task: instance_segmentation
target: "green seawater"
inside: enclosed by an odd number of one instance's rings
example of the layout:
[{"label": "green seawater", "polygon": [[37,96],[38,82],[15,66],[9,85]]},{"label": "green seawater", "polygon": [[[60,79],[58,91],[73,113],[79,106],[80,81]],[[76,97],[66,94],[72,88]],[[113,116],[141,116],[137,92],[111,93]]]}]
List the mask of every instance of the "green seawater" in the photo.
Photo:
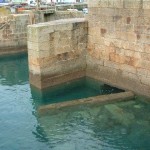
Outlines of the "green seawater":
[{"label": "green seawater", "polygon": [[33,87],[31,87],[31,92],[34,99],[36,99],[36,103],[35,105],[39,106],[49,104],[61,102],[78,99],[101,95],[115,93],[123,92],[123,90],[113,87],[110,86],[93,79],[87,77],[83,77],[83,78],[78,79],[62,84],[52,87],[49,88],[41,91]]},{"label": "green seawater", "polygon": [[110,104],[92,105],[83,105],[60,109],[58,110],[51,110],[46,114],[41,114],[37,112],[39,106],[52,103],[63,101],[104,94],[120,92],[121,90],[111,87],[88,78],[84,78],[70,83],[71,82],[42,91],[40,91],[35,88],[30,86],[28,76],[28,69],[27,56],[21,56],[0,58],[0,150],[78,150],[150,150],[150,103],[148,98],[138,97],[129,101]]}]

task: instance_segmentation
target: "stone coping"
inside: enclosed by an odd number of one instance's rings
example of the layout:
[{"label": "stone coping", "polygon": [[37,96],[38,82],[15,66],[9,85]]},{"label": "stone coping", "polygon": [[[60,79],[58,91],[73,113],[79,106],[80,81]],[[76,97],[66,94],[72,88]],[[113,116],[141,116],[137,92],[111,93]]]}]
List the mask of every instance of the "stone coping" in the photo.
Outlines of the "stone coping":
[{"label": "stone coping", "polygon": [[103,95],[92,97],[80,99],[74,100],[63,102],[57,103],[41,106],[38,108],[38,113],[41,115],[48,113],[48,111],[56,109],[60,109],[62,108],[69,107],[77,105],[89,104],[104,103],[118,102],[119,101],[128,100],[132,98],[134,98],[134,96],[135,96],[133,92],[129,91],[125,92],[117,93],[113,94]]},{"label": "stone coping", "polygon": [[68,24],[71,23],[69,24],[78,23],[82,22],[80,23],[88,21],[84,18],[71,18],[69,19],[61,19],[47,22],[41,23],[30,25],[27,26],[30,27],[40,27],[44,26],[42,27],[46,26],[53,25]]}]

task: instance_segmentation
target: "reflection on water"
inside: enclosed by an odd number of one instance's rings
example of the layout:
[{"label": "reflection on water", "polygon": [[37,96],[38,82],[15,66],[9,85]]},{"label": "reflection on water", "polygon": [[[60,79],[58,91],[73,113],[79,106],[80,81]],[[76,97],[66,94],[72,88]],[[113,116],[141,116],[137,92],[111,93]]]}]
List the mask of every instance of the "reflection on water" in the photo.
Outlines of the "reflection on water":
[{"label": "reflection on water", "polygon": [[27,56],[23,55],[17,55],[19,56],[15,56],[9,57],[11,56],[3,57],[5,58],[0,57],[0,85],[10,85],[8,86],[15,85],[19,85],[25,83],[23,82],[28,82],[28,73],[27,60]]},{"label": "reflection on water", "polygon": [[[132,100],[127,102],[122,102],[113,104],[96,106],[92,105],[79,106],[50,111],[47,115],[41,115],[36,113],[36,107],[47,103],[49,98],[53,92],[40,93],[33,89],[31,95],[31,89],[28,80],[27,56],[18,56],[16,57],[0,58],[0,150],[16,150],[20,149],[43,150],[99,150],[109,150],[148,150],[150,146],[149,142],[150,136],[150,103],[146,101],[143,97],[138,97],[136,101]],[[93,81],[87,84],[97,89]],[[80,96],[85,94],[79,91],[82,89],[78,90]],[[61,97],[67,97],[69,92]],[[88,95],[90,91],[84,90]]]},{"label": "reflection on water", "polygon": [[[10,150],[29,149],[36,150],[40,149],[44,149],[46,150],[50,148],[46,145],[47,141],[43,139],[46,137],[44,136],[42,128],[40,131],[40,127],[34,114],[35,114],[35,110],[33,104],[32,106],[33,101],[32,96],[30,91],[30,87],[28,81],[28,69],[27,56],[21,55],[14,57],[10,57],[0,58],[0,150]],[[39,138],[41,135],[41,139]]]},{"label": "reflection on water", "polygon": [[91,106],[76,106],[69,108],[64,108],[60,110],[51,111],[51,109],[47,115],[39,115],[38,120],[46,134],[52,149],[57,150],[62,149],[60,150],[64,150],[68,149],[70,150],[81,149],[87,149],[91,150],[106,149],[118,150],[122,149],[131,150],[142,150],[140,149],[148,150],[150,146],[149,140],[150,138],[150,103],[147,104],[139,101],[132,100],[127,102],[121,102],[113,104]]}]

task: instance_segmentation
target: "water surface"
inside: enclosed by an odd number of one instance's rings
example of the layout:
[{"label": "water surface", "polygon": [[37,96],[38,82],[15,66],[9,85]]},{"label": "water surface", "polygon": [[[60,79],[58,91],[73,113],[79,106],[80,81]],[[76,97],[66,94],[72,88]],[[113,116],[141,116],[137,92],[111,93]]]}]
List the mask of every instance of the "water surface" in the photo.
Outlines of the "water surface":
[{"label": "water surface", "polygon": [[[41,93],[30,87],[28,79],[28,69],[27,56],[18,56],[16,57],[0,58],[0,150],[16,150],[20,149],[22,150],[26,149],[39,150],[111,150],[148,150],[150,146],[149,138],[150,140],[150,103],[143,101],[142,96],[135,101],[133,100],[127,102],[123,102],[112,104],[91,106],[91,105],[78,106],[69,108],[52,111],[45,115],[38,114],[37,111],[38,106],[52,102],[58,101],[59,99],[54,93],[53,97],[57,99],[51,99],[53,92],[49,92]],[[86,89],[84,94],[81,94],[79,88],[73,91],[79,92],[79,96],[84,95],[92,96],[94,92],[90,92]],[[62,95],[62,97],[68,97],[67,93],[66,95]]]}]

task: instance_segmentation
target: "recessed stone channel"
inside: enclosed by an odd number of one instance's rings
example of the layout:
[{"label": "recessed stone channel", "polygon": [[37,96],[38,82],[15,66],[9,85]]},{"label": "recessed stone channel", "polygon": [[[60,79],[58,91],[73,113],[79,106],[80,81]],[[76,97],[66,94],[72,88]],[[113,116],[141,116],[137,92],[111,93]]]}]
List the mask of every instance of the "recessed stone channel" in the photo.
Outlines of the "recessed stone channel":
[{"label": "recessed stone channel", "polygon": [[43,90],[39,90],[33,87],[31,88],[32,90],[32,95],[35,96],[37,108],[38,108],[38,113],[41,115],[46,113],[50,110],[57,109],[61,109],[66,107],[70,107],[78,105],[94,104],[99,103],[112,103],[112,102],[128,100],[134,97],[134,96],[133,92],[128,91],[126,92],[123,90],[113,87],[94,79],[88,77],[85,77],[78,79],[68,82],[55,86]]},{"label": "recessed stone channel", "polygon": [[129,100],[132,98],[134,98],[134,93],[130,91],[126,92],[124,92],[113,94],[103,95],[92,97],[81,99],[70,101],[57,103],[55,104],[51,104],[43,106],[40,106],[38,110],[38,112],[41,116],[42,115],[46,113],[48,113],[49,110],[57,109],[61,109],[61,108],[74,106],[79,105],[88,104],[105,103],[109,103],[116,102],[120,101]]}]

